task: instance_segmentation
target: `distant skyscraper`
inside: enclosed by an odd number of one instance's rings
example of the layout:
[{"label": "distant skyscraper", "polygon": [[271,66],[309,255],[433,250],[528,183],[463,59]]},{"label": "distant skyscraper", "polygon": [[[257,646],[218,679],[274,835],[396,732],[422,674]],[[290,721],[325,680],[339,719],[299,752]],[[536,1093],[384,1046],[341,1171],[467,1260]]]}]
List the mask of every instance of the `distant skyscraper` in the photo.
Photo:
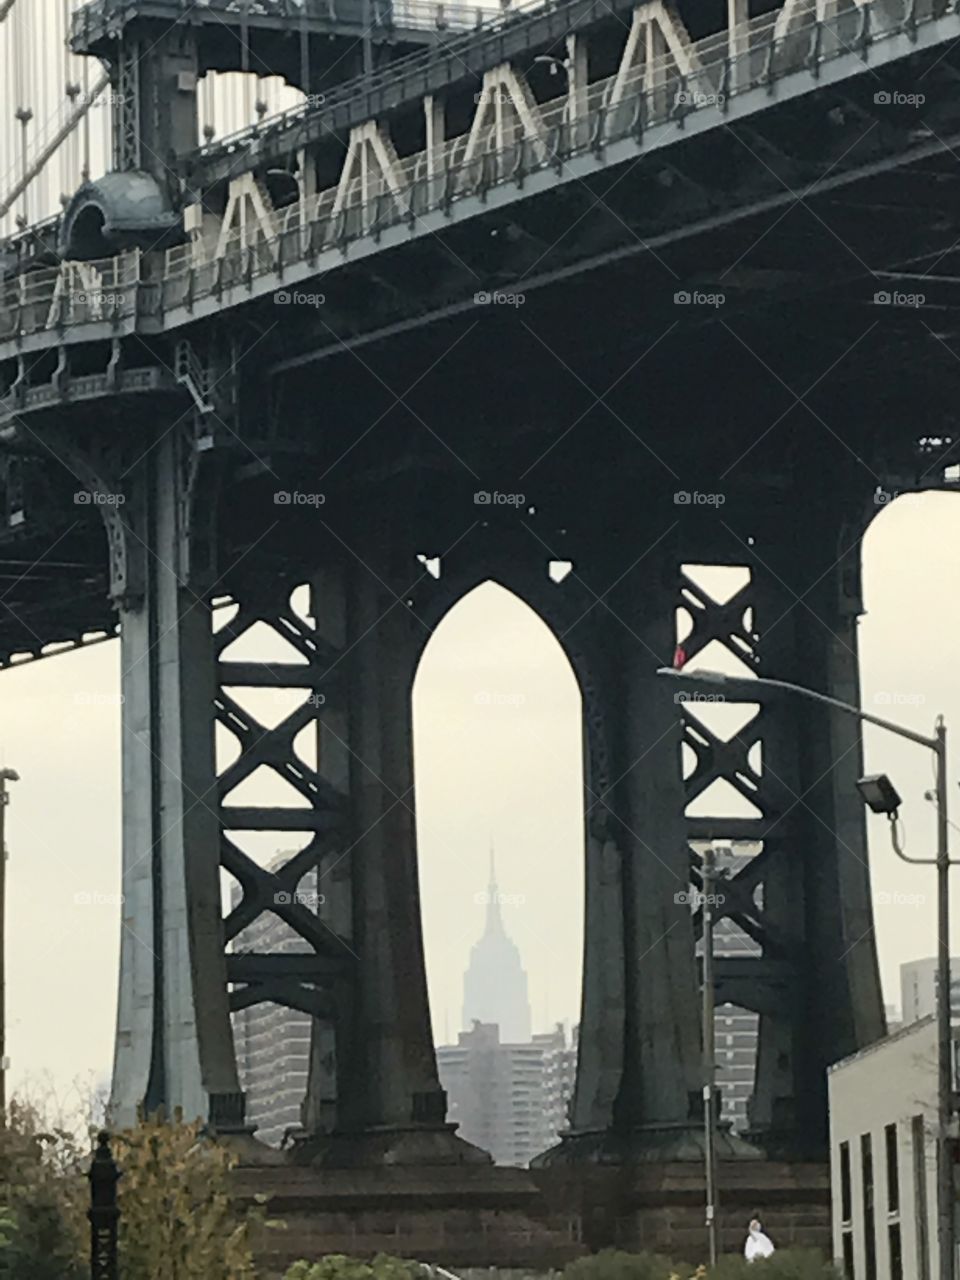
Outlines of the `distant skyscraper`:
[{"label": "distant skyscraper", "polygon": [[[759,1019],[755,1012],[729,1004],[720,1004],[715,1011],[716,1084],[721,1098],[721,1117],[737,1131],[749,1130],[749,1109],[755,1082]],[[759,945],[746,934],[734,920],[725,916],[716,921],[714,937],[714,955],[717,960],[736,959],[759,955]],[[717,847],[721,868],[733,877],[744,869],[760,847],[752,842],[738,841],[730,845]],[[702,941],[697,950],[702,954]]]},{"label": "distant skyscraper", "polygon": [[[233,1013],[232,1020],[241,1086],[246,1096],[246,1119],[257,1127],[256,1137],[269,1145],[279,1146],[287,1130],[300,1128],[302,1103],[306,1092],[313,1018],[302,1012],[265,1001]],[[298,953],[310,950],[304,940],[276,915],[266,912],[240,933],[235,942],[236,951],[258,953]],[[311,869],[301,881],[298,892],[307,896],[304,905],[316,911],[317,872]],[[267,865],[272,871],[287,862],[292,855],[282,852]],[[236,907],[243,897],[239,884],[232,893],[232,906]]]},{"label": "distant skyscraper", "polygon": [[[937,972],[938,962],[936,956],[901,964],[900,969],[902,1021],[904,1025],[917,1021],[937,1011]],[[960,958],[951,958],[950,1002],[952,1018],[955,1022],[960,1020]]]},{"label": "distant skyscraper", "polygon": [[484,933],[471,950],[469,964],[464,976],[463,1027],[466,1031],[476,1023],[498,1025],[501,1043],[529,1043],[531,1036],[531,1017],[527,979],[518,948],[505,932],[501,911],[501,898],[496,879],[493,854],[491,849],[490,862],[490,881],[486,898],[486,920]]}]

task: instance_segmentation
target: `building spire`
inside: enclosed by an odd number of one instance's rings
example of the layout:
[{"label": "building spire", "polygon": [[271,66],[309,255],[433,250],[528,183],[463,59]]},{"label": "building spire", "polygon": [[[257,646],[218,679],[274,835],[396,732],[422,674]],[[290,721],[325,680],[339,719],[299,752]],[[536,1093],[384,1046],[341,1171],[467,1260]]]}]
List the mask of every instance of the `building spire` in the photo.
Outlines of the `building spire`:
[{"label": "building spire", "polygon": [[496,876],[494,846],[491,838],[489,853],[489,874],[486,917],[485,936],[495,936],[504,934],[499,893]]}]

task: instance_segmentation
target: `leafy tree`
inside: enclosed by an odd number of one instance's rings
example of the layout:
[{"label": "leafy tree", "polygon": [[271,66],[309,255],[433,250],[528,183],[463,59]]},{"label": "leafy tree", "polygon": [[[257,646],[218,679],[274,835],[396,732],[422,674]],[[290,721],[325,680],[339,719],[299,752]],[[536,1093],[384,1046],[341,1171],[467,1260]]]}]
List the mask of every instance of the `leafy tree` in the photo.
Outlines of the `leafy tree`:
[{"label": "leafy tree", "polygon": [[156,1116],[115,1137],[114,1155],[123,1174],[118,1185],[120,1212],[119,1268],[125,1280],[254,1280],[255,1272],[250,1244],[250,1229],[259,1216],[257,1209],[240,1215],[229,1196],[229,1172],[237,1160],[227,1149],[202,1136],[200,1124],[185,1124],[179,1112],[171,1124]]},{"label": "leafy tree", "polygon": [[73,1134],[64,1128],[46,1126],[35,1104],[13,1099],[8,1108],[5,1127],[0,1128],[0,1280],[80,1280],[87,1239],[85,1215],[88,1193],[81,1148]]},{"label": "leafy tree", "polygon": [[340,1254],[332,1254],[322,1257],[318,1262],[299,1261],[293,1264],[285,1275],[284,1280],[422,1280],[424,1273],[418,1263],[379,1253],[370,1262]]}]

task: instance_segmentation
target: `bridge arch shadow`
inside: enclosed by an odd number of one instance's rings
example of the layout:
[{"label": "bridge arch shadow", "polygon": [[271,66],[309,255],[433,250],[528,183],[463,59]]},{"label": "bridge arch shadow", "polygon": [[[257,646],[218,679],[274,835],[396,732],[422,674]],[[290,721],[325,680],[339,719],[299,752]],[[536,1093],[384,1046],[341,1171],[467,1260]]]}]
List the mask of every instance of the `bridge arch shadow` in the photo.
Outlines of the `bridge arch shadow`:
[{"label": "bridge arch shadow", "polygon": [[[434,1042],[450,1120],[459,1124],[461,1136],[492,1152],[497,1163],[522,1165],[553,1144],[570,1120],[583,975],[585,851],[583,787],[586,735],[583,691],[561,629],[512,584],[489,577],[456,584],[440,578],[426,611],[424,639],[412,691],[421,912]],[[564,590],[543,573],[546,591]],[[528,1077],[519,1096],[516,1085],[525,1069]]]}]

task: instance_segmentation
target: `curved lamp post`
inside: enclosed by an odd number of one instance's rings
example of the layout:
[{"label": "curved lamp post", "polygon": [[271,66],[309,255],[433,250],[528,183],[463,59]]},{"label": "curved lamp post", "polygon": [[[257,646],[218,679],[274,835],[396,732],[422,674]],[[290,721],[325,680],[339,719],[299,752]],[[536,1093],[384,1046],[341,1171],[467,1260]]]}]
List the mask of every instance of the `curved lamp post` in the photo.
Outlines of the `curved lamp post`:
[{"label": "curved lamp post", "polygon": [[886,814],[890,821],[894,853],[907,863],[937,867],[937,910],[938,932],[937,967],[938,1109],[937,1205],[939,1250],[939,1280],[954,1280],[955,1241],[952,1168],[950,1145],[950,1126],[952,1114],[952,1081],[949,920],[949,867],[958,863],[949,859],[946,765],[946,726],[942,716],[937,718],[933,736],[927,736],[812,689],[786,681],[758,676],[738,677],[708,670],[688,672],[676,667],[662,667],[656,674],[687,683],[729,688],[737,698],[757,702],[756,692],[763,689],[805,698],[885,730],[933,751],[936,765],[937,849],[935,858],[908,858],[898,842],[895,824],[901,800],[886,774],[872,775],[859,779],[857,786],[864,801],[873,812]]}]

